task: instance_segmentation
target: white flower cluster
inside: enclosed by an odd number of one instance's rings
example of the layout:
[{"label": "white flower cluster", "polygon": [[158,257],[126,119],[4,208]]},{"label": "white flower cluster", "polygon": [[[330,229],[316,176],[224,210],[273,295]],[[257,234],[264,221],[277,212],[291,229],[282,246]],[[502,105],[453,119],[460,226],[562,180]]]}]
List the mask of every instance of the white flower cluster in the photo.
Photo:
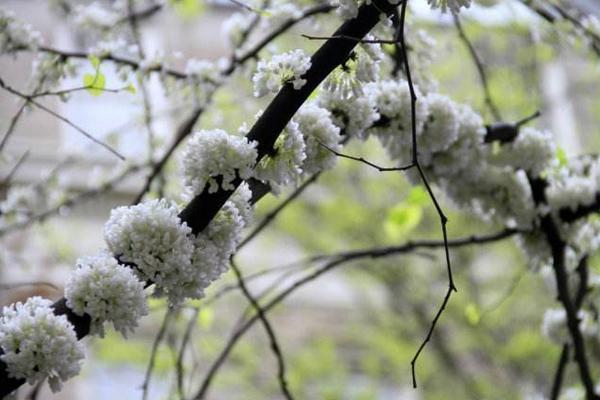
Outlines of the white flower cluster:
[{"label": "white flower cluster", "polygon": [[564,208],[576,209],[580,206],[586,206],[592,204],[596,198],[596,194],[600,189],[600,160],[593,157],[582,157],[578,159],[570,161],[568,166],[564,166],[548,176],[549,186],[546,190],[546,194],[549,204],[555,211]]},{"label": "white flower cluster", "polygon": [[340,97],[338,93],[322,90],[319,95],[318,100],[318,104],[322,107],[330,111],[332,119],[334,124],[339,127],[341,132],[350,137],[357,137],[365,140],[366,129],[372,126],[380,117],[371,98],[367,96],[344,98]]},{"label": "white flower cluster", "polygon": [[225,190],[233,189],[232,183],[236,177],[247,180],[252,174],[252,170],[256,162],[257,154],[254,143],[249,143],[245,137],[234,136],[220,129],[196,132],[190,139],[184,152],[182,162],[182,170],[185,186],[195,195],[200,194],[208,183],[210,193],[216,192],[219,187]]},{"label": "white flower cluster", "polygon": [[[407,82],[400,80],[382,80],[369,85],[365,88],[372,104],[376,107],[380,115],[379,119],[367,133],[378,137],[392,158],[397,159],[402,163],[407,163],[411,161],[412,138],[411,133],[411,96]],[[426,104],[422,101],[417,101],[416,107],[417,135],[420,136],[427,113]],[[417,98],[422,96],[416,87]]]},{"label": "white flower cluster", "polygon": [[132,269],[118,264],[117,260],[111,254],[105,253],[98,256],[90,256],[77,259],[77,268],[72,274],[65,287],[65,297],[67,301],[67,306],[79,315],[87,314],[91,316],[90,333],[104,337],[104,322],[112,322],[115,329],[125,337],[137,327],[139,318],[146,315],[148,311],[146,298],[144,292],[144,283],[139,280]]},{"label": "white flower cluster", "polygon": [[[380,67],[379,65],[384,56],[379,44],[375,43],[360,43],[353,52],[347,61],[342,65],[334,70],[323,83],[323,88],[332,93],[339,98],[346,99],[353,97],[357,98],[363,96],[363,84],[376,81],[379,76]],[[367,35],[364,40],[371,40],[375,39],[371,35]]]},{"label": "white flower cluster", "polygon": [[275,93],[285,84],[289,82],[293,84],[294,89],[299,90],[305,85],[306,80],[301,77],[311,68],[311,60],[302,50],[298,49],[289,52],[275,55],[269,60],[260,60],[257,66],[257,70],[252,79],[254,86],[254,95],[257,97],[262,97],[270,92]]},{"label": "white flower cluster", "polygon": [[293,3],[286,0],[279,0],[274,2],[265,11],[265,17],[267,18],[262,19],[261,24],[264,28],[268,28],[270,29],[277,28],[285,22],[289,20],[300,18],[302,15],[301,9]]},{"label": "white flower cluster", "polygon": [[520,131],[518,136],[511,142],[504,145],[497,153],[493,155],[493,160],[501,165],[508,165],[516,169],[522,169],[534,176],[538,176],[548,167],[550,162],[554,160],[556,152],[556,147],[551,135],[548,131],[541,131],[531,128],[526,127]]},{"label": "white flower cluster", "polygon": [[0,8],[0,54],[12,53],[19,50],[28,49],[37,49],[41,42],[41,34],[38,32],[33,30],[30,25],[17,20],[13,12]]},{"label": "white flower cluster", "polygon": [[120,17],[119,13],[115,10],[103,6],[95,1],[87,5],[80,4],[75,7],[73,14],[75,24],[86,28],[105,29],[109,29],[114,26]]},{"label": "white flower cluster", "polygon": [[292,120],[287,125],[283,132],[279,136],[276,141],[274,147],[274,154],[262,158],[256,167],[254,177],[270,184],[275,193],[279,193],[279,186],[296,183],[302,173],[302,165],[306,157],[304,140],[298,126],[298,123]]},{"label": "white flower cluster", "polygon": [[104,228],[105,240],[111,252],[123,263],[132,263],[136,265],[135,270],[141,280],[152,280],[156,285],[154,294],[158,296],[166,294],[171,304],[179,304],[187,295],[185,288],[180,284],[193,274],[191,259],[194,248],[193,243],[194,239],[190,228],[179,219],[177,208],[163,199],[150,201],[130,207],[119,207],[111,211],[111,215]]},{"label": "white flower cluster", "polygon": [[81,344],[77,340],[73,327],[64,315],[60,316],[54,315],[51,301],[37,297],[31,297],[26,302],[3,308],[0,318],[0,346],[4,353],[0,358],[6,363],[9,376],[18,379],[25,379],[31,384],[37,383],[47,378],[53,392],[60,390],[63,382],[79,373],[80,363],[84,356]]},{"label": "white flower cluster", "polygon": [[337,152],[341,151],[341,140],[340,129],[333,123],[330,112],[314,103],[308,103],[301,107],[294,118],[303,137],[305,145],[305,159],[302,165],[303,174],[313,174],[326,169],[332,168],[337,158],[332,152],[323,146],[323,145]]},{"label": "white flower cluster", "polygon": [[247,184],[243,183],[221,209],[205,230],[198,235],[195,241],[195,248],[192,261],[194,269],[194,274],[188,285],[194,290],[194,297],[198,298],[202,297],[206,288],[223,273],[227,271],[230,257],[235,251],[240,240],[240,235],[243,228],[250,224],[252,217],[252,210],[250,204],[251,192]]},{"label": "white flower cluster", "polygon": [[427,0],[432,9],[440,8],[444,13],[449,9],[452,13],[457,14],[460,12],[461,7],[469,8],[472,0]]}]

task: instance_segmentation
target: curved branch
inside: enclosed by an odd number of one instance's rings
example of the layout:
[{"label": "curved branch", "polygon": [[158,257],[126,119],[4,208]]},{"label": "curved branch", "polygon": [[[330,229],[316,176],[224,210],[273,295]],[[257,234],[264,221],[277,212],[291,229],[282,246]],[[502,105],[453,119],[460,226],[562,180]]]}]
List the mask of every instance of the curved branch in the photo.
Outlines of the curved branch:
[{"label": "curved branch", "polygon": [[[247,135],[248,141],[257,141],[258,159],[262,158],[272,149],[276,139],[295,113],[306,100],[312,92],[326,77],[329,73],[346,60],[357,43],[332,39],[325,42],[311,58],[311,67],[304,77],[306,83],[301,89],[297,90],[289,83],[284,86],[272,101]],[[195,197],[179,215],[182,221],[187,223],[191,228],[194,234],[201,232],[208,224],[231,195],[234,190],[221,190],[211,194],[207,190]],[[374,0],[368,5],[361,6],[357,17],[346,22],[336,31],[335,35],[348,35],[358,37],[363,37],[379,22],[381,13],[391,14],[395,7],[387,1],[381,0]],[[66,300],[63,298],[54,304],[55,314],[60,315],[65,315],[73,325],[79,339],[89,334],[90,324],[90,319],[89,315],[79,316],[66,307]],[[23,379],[9,378],[4,362],[0,362],[0,397],[9,394],[24,383]],[[232,184],[237,188],[241,183],[241,179],[236,179]]]}]

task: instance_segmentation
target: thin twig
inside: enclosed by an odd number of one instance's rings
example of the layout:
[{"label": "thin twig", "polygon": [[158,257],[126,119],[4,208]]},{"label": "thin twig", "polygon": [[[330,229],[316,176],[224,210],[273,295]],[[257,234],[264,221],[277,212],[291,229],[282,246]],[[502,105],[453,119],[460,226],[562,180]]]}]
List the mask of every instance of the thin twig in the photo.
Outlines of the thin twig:
[{"label": "thin twig", "polygon": [[159,346],[161,342],[162,342],[168,327],[168,325],[173,314],[173,309],[168,309],[165,313],[164,317],[159,330],[154,340],[151,351],[150,358],[148,366],[146,370],[144,381],[141,387],[142,391],[142,400],[147,400],[149,389],[150,382],[155,364]]},{"label": "thin twig", "polygon": [[468,50],[477,70],[484,95],[484,102],[485,102],[496,121],[501,121],[502,117],[498,108],[492,98],[485,67],[472,43],[467,36],[460,21],[459,14],[453,13],[454,24],[458,32],[460,39]]},{"label": "thin twig", "polygon": [[82,134],[90,140],[104,148],[122,160],[125,160],[125,157],[116,150],[109,145],[96,138],[74,123],[68,119],[59,114],[38,102],[33,99],[32,96],[24,94],[9,86],[0,78],[0,87],[8,92],[13,94],[23,99],[41,109],[47,113],[64,122]]},{"label": "thin twig", "polygon": [[442,210],[431,188],[418,160],[418,152],[416,126],[417,122],[416,117],[416,106],[417,98],[412,79],[409,61],[407,52],[404,32],[406,12],[408,0],[405,0],[402,4],[400,18],[400,23],[396,35],[399,40],[404,56],[404,67],[411,97],[411,125],[412,147],[412,162],[417,169],[421,179],[432,201],[440,219],[441,228],[443,237],[448,279],[448,289],[439,308],[432,321],[429,331],[411,361],[411,370],[413,383],[413,387],[417,388],[416,374],[415,369],[416,363],[422,351],[430,340],[436,325],[447,305],[450,299],[452,292],[457,291],[452,274],[451,264],[448,244],[447,225],[448,219]]},{"label": "thin twig", "polygon": [[236,277],[239,287],[244,295],[256,312],[267,334],[272,351],[277,360],[278,370],[278,380],[281,391],[284,397],[289,400],[293,400],[294,398],[289,389],[286,377],[286,371],[284,357],[278,342],[275,332],[264,311],[247,287],[242,274],[233,259],[231,261],[231,267]]}]

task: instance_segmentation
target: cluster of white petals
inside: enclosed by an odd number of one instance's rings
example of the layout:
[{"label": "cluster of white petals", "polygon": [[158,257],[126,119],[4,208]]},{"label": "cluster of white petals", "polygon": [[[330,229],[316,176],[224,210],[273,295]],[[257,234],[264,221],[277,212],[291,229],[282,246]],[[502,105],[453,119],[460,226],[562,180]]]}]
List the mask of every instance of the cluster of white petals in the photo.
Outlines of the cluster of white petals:
[{"label": "cluster of white petals", "polygon": [[135,271],[142,281],[150,280],[156,284],[154,294],[158,296],[165,294],[171,304],[178,304],[188,295],[181,284],[193,273],[191,258],[194,248],[194,238],[190,228],[179,219],[177,208],[163,199],[154,200],[128,207],[123,206],[112,210],[110,217],[104,228],[104,237],[109,249],[118,259],[122,263],[135,263]]},{"label": "cluster of white petals", "polygon": [[254,142],[250,143],[246,138],[229,134],[222,129],[197,131],[189,140],[182,159],[182,171],[185,186],[195,195],[201,193],[208,184],[210,194],[216,192],[219,187],[225,190],[230,190],[234,188],[232,183],[236,177],[247,179],[252,175],[257,156]]},{"label": "cluster of white petals", "polygon": [[[379,120],[369,130],[370,134],[376,135],[392,158],[397,159],[402,163],[411,162],[412,136],[411,98],[409,86],[405,80],[382,80],[366,86],[367,93],[380,114]],[[427,107],[425,102],[419,100],[416,104],[416,133],[420,136],[427,114]],[[419,89],[415,88],[417,97],[422,98]]]},{"label": "cluster of white petals", "polygon": [[298,49],[284,53],[275,55],[269,60],[260,60],[257,65],[257,70],[252,79],[254,86],[254,96],[261,97],[271,92],[276,93],[286,83],[292,83],[294,89],[298,90],[302,88],[307,81],[301,77],[311,68],[310,57],[306,56],[302,50]]},{"label": "cluster of white petals", "polygon": [[[347,61],[341,66],[335,69],[327,78],[322,85],[324,89],[343,99],[347,99],[353,97],[362,97],[364,93],[363,88],[363,84],[376,81],[379,77],[380,63],[384,56],[379,43],[360,43],[355,49]],[[374,40],[373,36],[367,35],[364,40]]]},{"label": "cluster of white petals", "polygon": [[302,106],[294,117],[294,121],[298,123],[299,130],[302,134],[305,144],[305,153],[306,157],[302,165],[303,174],[313,174],[323,170],[331,168],[335,163],[337,157],[329,149],[333,150],[337,152],[341,151],[341,141],[340,128],[335,125],[331,118],[331,114],[327,109],[323,108],[311,102]]},{"label": "cluster of white petals", "polygon": [[493,157],[496,162],[502,165],[508,165],[517,169],[522,169],[534,176],[539,176],[555,159],[556,151],[556,147],[551,134],[547,131],[542,131],[526,127],[520,131],[518,135],[513,141],[502,146],[501,148]]},{"label": "cluster of white petals", "polygon": [[68,321],[65,315],[58,316],[53,313],[52,302],[36,296],[30,298],[24,303],[19,302],[12,306],[4,307],[0,317],[0,346],[4,353],[0,358],[6,363],[9,376],[18,379],[26,379],[31,385],[47,379],[53,392],[60,390],[63,382],[78,374],[80,370],[80,362],[84,356],[82,346],[78,341],[73,327]]},{"label": "cluster of white petals", "polygon": [[138,320],[148,313],[147,301],[144,292],[144,283],[139,280],[132,269],[118,264],[117,260],[111,254],[105,253],[98,256],[91,256],[83,257],[77,260],[77,268],[71,275],[65,286],[65,297],[69,308],[79,315],[88,314],[91,318],[90,333],[104,337],[104,322],[112,322],[115,329],[125,337],[138,326]]},{"label": "cluster of white petals", "polygon": [[79,4],[74,9],[74,22],[81,27],[104,29],[113,27],[120,17],[120,14],[115,10],[104,6],[98,2],[95,1],[87,5]]},{"label": "cluster of white petals", "polygon": [[549,185],[546,190],[546,194],[549,205],[556,210],[567,208],[574,210],[581,206],[587,206],[595,202],[596,198],[596,193],[600,192],[600,160],[594,157],[582,157],[575,160],[571,160],[567,166],[564,166],[548,176]]},{"label": "cluster of white petals", "polygon": [[33,30],[31,26],[16,19],[13,12],[0,8],[0,54],[11,53],[19,50],[28,49],[35,49],[41,44],[41,34],[38,32]]},{"label": "cluster of white petals", "polygon": [[302,17],[302,10],[295,4],[286,0],[279,0],[274,2],[265,11],[265,17],[262,22],[263,27],[270,29],[281,26],[285,21],[292,20]]},{"label": "cluster of white petals", "polygon": [[322,107],[330,111],[333,122],[346,135],[350,137],[366,138],[366,130],[370,127],[378,120],[380,116],[376,109],[371,97],[367,96],[344,98],[340,97],[339,93],[322,90],[319,95],[318,100],[318,104]]},{"label": "cluster of white petals", "polygon": [[243,183],[225,204],[208,226],[197,237],[195,241],[195,248],[192,262],[194,270],[193,279],[187,284],[194,295],[189,297],[201,298],[204,294],[204,290],[222,274],[228,270],[230,257],[235,251],[240,240],[242,229],[251,223],[252,215],[252,209],[249,202],[252,194],[247,184]]},{"label": "cluster of white petals", "polygon": [[461,8],[462,7],[469,8],[472,0],[427,0],[432,9],[440,8],[444,13],[448,10],[455,14],[459,13]]},{"label": "cluster of white petals", "polygon": [[261,159],[256,167],[254,175],[256,178],[270,184],[276,194],[279,190],[279,186],[296,183],[303,171],[302,165],[306,157],[304,139],[296,121],[292,120],[287,125],[283,132],[279,136],[275,142],[273,154],[267,156]]}]

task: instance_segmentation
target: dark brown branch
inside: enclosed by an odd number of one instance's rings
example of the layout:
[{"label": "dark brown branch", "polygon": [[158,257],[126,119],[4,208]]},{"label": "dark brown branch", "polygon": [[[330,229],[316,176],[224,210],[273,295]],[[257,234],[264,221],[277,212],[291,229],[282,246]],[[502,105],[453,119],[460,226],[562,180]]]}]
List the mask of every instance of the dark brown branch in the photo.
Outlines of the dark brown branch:
[{"label": "dark brown branch", "polygon": [[[549,214],[542,217],[540,221],[540,227],[552,252],[553,267],[559,300],[565,309],[567,320],[567,326],[572,343],[574,352],[574,359],[578,366],[580,379],[586,392],[586,399],[591,400],[600,399],[600,396],[595,394],[594,382],[592,378],[585,348],[585,344],[583,338],[579,325],[580,320],[578,314],[578,309],[576,304],[571,296],[568,283],[569,279],[565,264],[565,254],[566,244],[561,237],[558,227],[553,219],[552,215]],[[532,192],[534,202],[537,206],[546,204],[546,200],[545,191],[547,184],[544,180],[538,178],[528,177]]]},{"label": "dark brown branch", "polygon": [[[306,100],[312,92],[325,78],[330,72],[347,59],[356,44],[338,40],[331,40],[324,43],[311,58],[312,66],[304,76],[307,82],[303,87],[296,91],[290,83],[285,85],[275,97],[249,132],[247,138],[251,141],[256,140],[259,160],[271,151],[276,139],[295,113]],[[194,198],[180,214],[180,218],[190,226],[194,234],[201,232],[208,224],[231,195],[233,191],[220,190],[215,193],[210,193],[206,190]],[[395,8],[389,2],[381,0],[375,0],[369,5],[363,5],[360,9],[357,17],[344,23],[335,34],[342,34],[359,37],[366,35],[380,20],[380,15],[382,11],[389,15]],[[78,337],[84,337],[89,331],[89,316],[79,317],[67,308],[56,309],[57,316],[65,314],[72,322]],[[0,362],[0,395],[4,396],[20,386],[24,381],[9,378],[4,364]],[[234,187],[238,187],[242,180],[236,179],[233,183]],[[61,299],[57,304],[65,303],[65,299]]]}]

